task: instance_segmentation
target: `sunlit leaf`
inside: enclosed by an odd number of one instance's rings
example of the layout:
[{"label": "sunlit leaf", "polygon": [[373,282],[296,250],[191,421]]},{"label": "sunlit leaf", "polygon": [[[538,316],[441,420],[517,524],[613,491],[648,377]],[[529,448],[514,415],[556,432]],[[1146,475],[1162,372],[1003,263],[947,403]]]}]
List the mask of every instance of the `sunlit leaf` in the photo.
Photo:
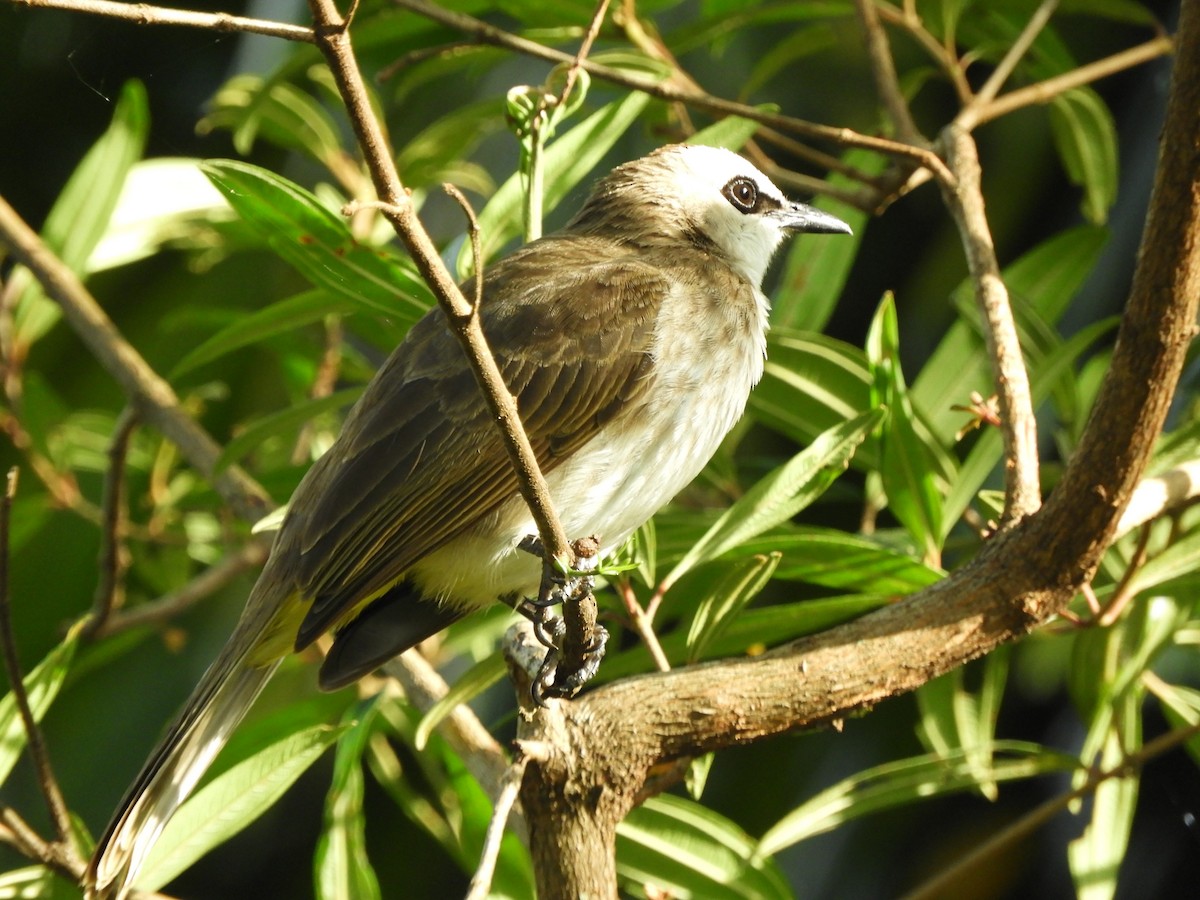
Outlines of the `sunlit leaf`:
[{"label": "sunlit leaf", "polygon": [[[760,840],[759,853],[768,855],[871,813],[911,804],[920,800],[976,789],[978,785],[978,773],[962,750],[943,757],[932,754],[891,762],[862,771],[821,792],[791,812],[767,831]],[[999,782],[1025,779],[1078,768],[1079,763],[1074,758],[1031,743],[1002,740],[993,746],[988,780]]]},{"label": "sunlit leaf", "polygon": [[712,898],[716,900],[764,900],[793,898],[782,874],[772,860],[755,856],[755,842],[730,820],[692,801],[669,795],[660,795],[635,808],[617,827],[617,870],[621,880],[652,886],[673,896]]},{"label": "sunlit leaf", "polygon": [[144,867],[136,879],[136,887],[148,891],[157,890],[211,850],[242,830],[274,804],[299,776],[308,769],[337,738],[344,729],[318,726],[295,733],[232,767],[195,793],[174,815],[151,851]]},{"label": "sunlit leaf", "polygon": [[[41,721],[56,697],[71,667],[79,641],[82,625],[75,625],[64,640],[51,650],[23,679],[27,700],[35,721]],[[13,694],[10,690],[0,700],[0,785],[6,781],[27,743],[27,734]]]}]

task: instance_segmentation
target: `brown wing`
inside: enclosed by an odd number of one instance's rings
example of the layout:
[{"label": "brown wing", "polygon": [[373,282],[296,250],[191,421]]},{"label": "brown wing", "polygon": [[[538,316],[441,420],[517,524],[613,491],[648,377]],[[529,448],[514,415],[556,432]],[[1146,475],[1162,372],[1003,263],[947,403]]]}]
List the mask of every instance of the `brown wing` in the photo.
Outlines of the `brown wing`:
[{"label": "brown wing", "polygon": [[[398,582],[412,565],[518,492],[515,474],[462,351],[438,309],[421,320],[385,364],[349,416],[338,440],[298,487],[275,552],[295,554],[293,571],[299,593],[312,601],[295,641],[302,648],[367,600]],[[484,328],[543,470],[548,472],[590,438],[609,419],[643,397],[654,372],[649,354],[655,316],[669,286],[659,270],[619,253],[612,244],[588,238],[554,236],[523,249],[495,267],[487,278],[482,311]]]}]

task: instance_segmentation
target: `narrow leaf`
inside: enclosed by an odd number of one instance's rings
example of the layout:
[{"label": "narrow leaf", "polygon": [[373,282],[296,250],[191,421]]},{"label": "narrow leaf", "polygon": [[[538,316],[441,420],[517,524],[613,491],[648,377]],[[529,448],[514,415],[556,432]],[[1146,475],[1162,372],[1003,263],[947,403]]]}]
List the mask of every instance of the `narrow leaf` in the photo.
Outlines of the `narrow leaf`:
[{"label": "narrow leaf", "polygon": [[719,581],[697,610],[691,624],[687,637],[688,661],[693,662],[701,656],[710,642],[722,633],[729,623],[751,599],[755,597],[769,581],[782,555],[776,552],[768,555],[758,555],[733,569],[727,576]]},{"label": "narrow leaf", "polygon": [[793,459],[763,478],[721,516],[708,531],[679,562],[663,581],[663,589],[667,589],[689,570],[702,562],[713,559],[736,546],[791,518],[815,500],[845,469],[858,446],[882,418],[882,411],[871,410],[826,432]]},{"label": "narrow leaf", "polygon": [[300,775],[310,767],[345,729],[321,726],[301,731],[234,766],[200,790],[178,810],[164,830],[136,881],[137,888],[153,892],[166,884],[211,850],[242,830],[274,804]]},{"label": "narrow leaf", "polygon": [[358,243],[350,234],[347,224],[302,187],[264,169],[236,161],[209,161],[203,164],[203,171],[226,196],[231,205],[248,224],[265,237],[274,251],[316,286],[357,303],[362,311],[405,325],[412,325],[433,303],[427,287],[411,267],[383,251]]},{"label": "narrow leaf", "polygon": [[[35,721],[41,721],[56,697],[71,667],[83,625],[77,623],[63,641],[49,652],[44,659],[25,676],[23,684]],[[27,734],[13,695],[10,690],[0,701],[0,785],[6,781],[27,742]]]},{"label": "narrow leaf", "polygon": [[322,413],[343,408],[354,402],[362,394],[363,386],[343,390],[328,396],[310,399],[259,419],[242,429],[223,449],[215,464],[215,468],[218,473],[251,452],[269,438],[282,434],[292,434],[305,424]]},{"label": "narrow leaf", "polygon": [[334,774],[326,797],[323,829],[317,845],[314,863],[316,896],[321,900],[374,900],[381,896],[380,886],[366,851],[365,814],[363,807],[364,782],[361,759],[373,733],[379,699],[367,703],[366,709],[351,709],[342,724],[349,729],[339,738],[334,764]]},{"label": "narrow leaf", "polygon": [[506,666],[504,659],[499,653],[492,653],[474,665],[460,676],[445,696],[431,707],[421,719],[414,737],[414,745],[419,751],[424,749],[434,729],[458,706],[468,702],[504,677]]},{"label": "narrow leaf", "polygon": [[661,795],[650,799],[630,813],[617,829],[617,867],[620,878],[642,885],[652,885],[671,896],[711,898],[715,900],[782,900],[793,897],[780,871],[772,860],[754,856],[755,842],[732,821],[692,801],[669,795]]},{"label": "narrow leaf", "polygon": [[[957,751],[945,757],[931,754],[887,763],[856,774],[821,792],[786,816],[766,832],[760,841],[759,853],[768,855],[871,813],[911,804],[916,801],[978,788],[977,776],[963,751]],[[1027,742],[1003,741],[995,743],[989,778],[997,782],[1025,779],[1056,772],[1075,770],[1080,764],[1072,757]]]}]

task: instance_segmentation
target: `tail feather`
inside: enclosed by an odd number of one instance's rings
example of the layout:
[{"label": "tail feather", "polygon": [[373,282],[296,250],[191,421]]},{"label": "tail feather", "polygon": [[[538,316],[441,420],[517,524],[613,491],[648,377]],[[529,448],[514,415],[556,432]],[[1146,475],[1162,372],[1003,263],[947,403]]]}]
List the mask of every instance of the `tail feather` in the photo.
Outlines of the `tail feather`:
[{"label": "tail feather", "polygon": [[279,665],[278,660],[256,666],[247,648],[239,648],[235,639],[212,664],[187,703],[128,790],[95,850],[85,877],[88,897],[94,900],[120,900],[125,897],[149,853],[173,813],[189,795]]}]

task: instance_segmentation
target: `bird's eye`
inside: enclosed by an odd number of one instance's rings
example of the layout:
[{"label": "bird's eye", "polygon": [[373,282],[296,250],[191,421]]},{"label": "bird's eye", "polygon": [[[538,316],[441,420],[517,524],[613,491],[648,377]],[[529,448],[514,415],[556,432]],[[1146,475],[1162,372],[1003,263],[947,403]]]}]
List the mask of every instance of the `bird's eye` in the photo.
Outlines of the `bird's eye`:
[{"label": "bird's eye", "polygon": [[757,186],[752,179],[744,177],[738,177],[731,180],[723,189],[723,193],[732,205],[742,213],[751,213],[758,207],[759,197]]}]

